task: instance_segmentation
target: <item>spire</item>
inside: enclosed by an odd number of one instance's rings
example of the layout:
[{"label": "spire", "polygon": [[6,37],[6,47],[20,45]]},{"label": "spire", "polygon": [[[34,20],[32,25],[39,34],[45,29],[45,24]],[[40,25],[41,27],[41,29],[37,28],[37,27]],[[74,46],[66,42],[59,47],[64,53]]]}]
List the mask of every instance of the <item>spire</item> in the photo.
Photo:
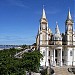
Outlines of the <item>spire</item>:
[{"label": "spire", "polygon": [[70,12],[70,8],[68,12],[67,20],[72,20],[71,13]]},{"label": "spire", "polygon": [[58,28],[58,23],[56,21],[56,27],[55,32],[56,34],[60,34],[59,27]]},{"label": "spire", "polygon": [[55,31],[54,40],[62,40],[62,38],[59,30],[58,23],[56,21],[56,26]]},{"label": "spire", "polygon": [[44,9],[44,5],[43,4],[43,9],[42,18],[45,18],[46,20],[46,14]]}]

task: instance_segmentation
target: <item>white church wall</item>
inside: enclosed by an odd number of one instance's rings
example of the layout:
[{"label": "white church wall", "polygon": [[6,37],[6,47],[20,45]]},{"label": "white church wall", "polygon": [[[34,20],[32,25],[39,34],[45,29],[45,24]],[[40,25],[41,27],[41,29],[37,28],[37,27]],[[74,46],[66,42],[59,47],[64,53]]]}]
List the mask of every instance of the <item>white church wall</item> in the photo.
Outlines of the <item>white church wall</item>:
[{"label": "white church wall", "polygon": [[43,60],[40,60],[40,65],[42,66],[46,66],[44,65],[49,66],[48,61],[48,56],[49,58],[48,54],[48,50],[49,51],[47,47],[40,47],[40,51],[43,56]]},{"label": "white church wall", "polygon": [[73,48],[73,66],[75,66],[75,48]]},{"label": "white church wall", "polygon": [[42,34],[40,34],[40,45],[42,45]]},{"label": "white church wall", "polygon": [[67,48],[67,65],[72,65],[72,60],[73,62],[72,58],[73,60],[72,53],[72,48]]}]

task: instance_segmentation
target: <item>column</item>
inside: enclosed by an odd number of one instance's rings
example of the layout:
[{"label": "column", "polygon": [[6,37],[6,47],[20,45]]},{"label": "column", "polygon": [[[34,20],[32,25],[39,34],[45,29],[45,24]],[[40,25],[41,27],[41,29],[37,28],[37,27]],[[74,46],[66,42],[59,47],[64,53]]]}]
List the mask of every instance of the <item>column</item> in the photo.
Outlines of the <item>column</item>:
[{"label": "column", "polygon": [[49,51],[49,49],[50,48],[46,47],[46,60],[45,58],[46,62],[46,66],[49,66],[49,62],[48,59],[49,55],[48,57]]},{"label": "column", "polygon": [[54,52],[54,62],[55,60],[55,48],[53,54]]},{"label": "column", "polygon": [[60,56],[60,66],[62,66],[62,49],[61,47]]},{"label": "column", "polygon": [[50,50],[50,59],[51,63],[50,61],[51,65],[53,65],[53,50]]},{"label": "column", "polygon": [[67,64],[68,66],[71,65],[70,61],[72,61],[71,57],[70,56],[70,52],[71,48],[67,48]]},{"label": "column", "polygon": [[55,57],[55,48],[53,51],[53,66],[56,66]]}]

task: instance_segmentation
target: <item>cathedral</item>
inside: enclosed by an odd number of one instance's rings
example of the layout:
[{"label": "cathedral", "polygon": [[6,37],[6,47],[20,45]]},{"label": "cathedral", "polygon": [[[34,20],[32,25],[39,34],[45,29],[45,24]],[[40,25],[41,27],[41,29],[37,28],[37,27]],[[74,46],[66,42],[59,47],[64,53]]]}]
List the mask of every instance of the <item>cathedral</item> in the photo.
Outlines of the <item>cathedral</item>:
[{"label": "cathedral", "polygon": [[65,31],[64,33],[60,33],[59,27],[57,22],[56,21],[55,33],[52,33],[51,29],[48,27],[48,22],[46,16],[45,9],[43,8],[42,16],[40,20],[40,23],[38,31],[36,38],[37,50],[39,50],[42,55],[43,55],[43,59],[40,59],[40,66],[51,66],[49,65],[54,66],[64,66],[62,65],[69,66],[75,66],[75,31],[73,29],[73,24],[74,24],[70,11],[70,9],[69,9],[67,17],[65,20],[65,25],[64,23],[65,27]]}]

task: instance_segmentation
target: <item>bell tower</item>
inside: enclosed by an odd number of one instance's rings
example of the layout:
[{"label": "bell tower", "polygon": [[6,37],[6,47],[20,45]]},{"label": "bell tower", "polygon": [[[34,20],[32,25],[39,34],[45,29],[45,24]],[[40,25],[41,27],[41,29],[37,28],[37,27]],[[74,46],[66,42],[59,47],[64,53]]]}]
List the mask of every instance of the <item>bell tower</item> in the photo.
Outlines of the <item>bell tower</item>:
[{"label": "bell tower", "polygon": [[66,55],[65,61],[66,59],[66,65],[72,65],[73,63],[72,64],[73,60],[73,48],[71,47],[70,46],[73,45],[73,22],[72,17],[70,11],[70,10],[69,8],[67,19],[65,23],[65,33],[66,41],[66,45],[69,45],[69,48],[68,46],[65,50],[67,51],[65,51]]},{"label": "bell tower", "polygon": [[65,28],[66,40],[66,44],[68,45],[72,45],[73,41],[73,21],[71,15],[70,10],[69,8],[67,19],[65,23]]},{"label": "bell tower", "polygon": [[[49,52],[49,48],[44,45],[48,45],[49,38],[48,33],[49,33],[48,30],[49,32],[48,28],[49,30],[48,26],[48,22],[46,16],[46,14],[43,6],[42,18],[41,16],[39,31],[39,45],[40,45],[39,49],[41,53],[43,56],[43,60],[40,60],[40,65],[43,66],[49,66],[49,60],[48,62],[49,55],[48,57]],[[41,47],[41,46],[45,46],[46,47]]]},{"label": "bell tower", "polygon": [[40,45],[48,45],[47,40],[48,42],[48,23],[46,18],[46,14],[43,6],[43,11],[41,20],[40,21],[40,33],[41,31],[40,38]]}]

